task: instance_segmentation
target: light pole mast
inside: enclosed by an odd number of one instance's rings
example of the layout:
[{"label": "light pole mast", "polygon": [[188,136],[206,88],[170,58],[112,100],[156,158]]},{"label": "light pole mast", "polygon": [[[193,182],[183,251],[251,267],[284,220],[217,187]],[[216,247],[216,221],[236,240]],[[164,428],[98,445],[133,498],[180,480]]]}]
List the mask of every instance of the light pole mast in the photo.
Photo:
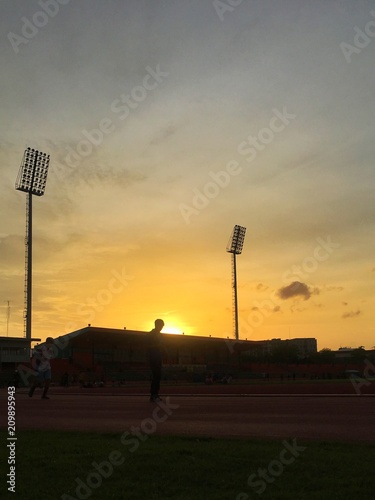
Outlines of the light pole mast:
[{"label": "light pole mast", "polygon": [[234,334],[237,341],[239,337],[238,306],[237,283],[236,254],[237,255],[241,254],[243,247],[246,230],[244,226],[235,225],[231,236],[226,249],[228,252],[232,254],[232,280],[233,302],[234,326]]},{"label": "light pole mast", "polygon": [[29,191],[27,194],[26,207],[26,226],[25,249],[25,319],[25,335],[27,339],[31,339],[31,330],[32,308],[32,195]]},{"label": "light pole mast", "polygon": [[26,339],[31,340],[32,299],[32,195],[41,196],[44,194],[46,183],[49,164],[50,156],[37,150],[31,148],[27,148],[24,153],[23,159],[20,167],[16,183],[16,189],[27,193],[26,210],[26,226],[25,249],[25,304],[24,321],[25,335]]}]

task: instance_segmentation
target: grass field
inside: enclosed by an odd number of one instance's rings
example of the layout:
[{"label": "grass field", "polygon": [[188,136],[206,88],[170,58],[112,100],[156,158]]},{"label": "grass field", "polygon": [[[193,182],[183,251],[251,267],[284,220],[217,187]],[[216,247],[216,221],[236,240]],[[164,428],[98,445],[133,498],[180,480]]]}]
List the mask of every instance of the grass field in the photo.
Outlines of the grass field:
[{"label": "grass field", "polygon": [[[0,488],[0,498],[11,498],[47,500],[92,499],[109,500],[114,499],[151,500],[155,499],[196,500],[205,499],[224,500],[246,500],[256,498],[278,500],[368,500],[375,499],[374,446],[362,444],[347,444],[309,441],[297,442],[291,438],[285,440],[213,439],[147,436],[142,436],[145,442],[133,435],[122,436],[118,434],[22,431],[17,433],[16,456],[16,494],[7,492],[6,474],[10,467],[6,465]],[[1,430],[1,442],[6,450],[6,432]],[[6,464],[6,452],[2,458],[1,463]]]}]

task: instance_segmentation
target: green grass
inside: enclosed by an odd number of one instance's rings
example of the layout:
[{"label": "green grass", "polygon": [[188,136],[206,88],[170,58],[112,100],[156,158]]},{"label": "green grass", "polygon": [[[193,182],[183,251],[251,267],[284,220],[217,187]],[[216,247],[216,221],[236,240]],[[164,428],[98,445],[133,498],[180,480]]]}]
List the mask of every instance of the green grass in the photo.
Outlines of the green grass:
[{"label": "green grass", "polygon": [[[64,498],[87,498],[105,500],[119,499],[142,500],[166,499],[187,500],[237,500],[260,499],[285,500],[370,500],[375,498],[375,477],[373,467],[375,460],[374,447],[369,445],[297,441],[298,446],[306,447],[293,462],[278,469],[273,460],[278,460],[284,447],[282,440],[215,439],[150,436],[143,442],[128,436],[124,445],[120,442],[121,434],[19,431],[16,449],[16,494],[5,492],[7,488],[5,474],[1,474],[0,498],[11,498],[43,500],[56,500]],[[78,478],[87,483],[88,476],[94,471],[93,462],[100,464],[112,457],[114,450],[118,450],[117,459],[124,459],[123,464],[113,466],[113,472],[109,477],[101,479],[100,487],[84,491],[76,492]],[[264,492],[259,495],[254,487],[247,485],[251,474],[258,474],[258,468],[268,469],[270,464],[279,475],[275,477],[268,473],[273,482],[267,484]],[[8,473],[5,431],[0,431],[2,451],[1,469]],[[252,482],[257,481],[259,486],[259,478],[254,476]],[[288,452],[285,456],[289,459],[293,456]]]}]

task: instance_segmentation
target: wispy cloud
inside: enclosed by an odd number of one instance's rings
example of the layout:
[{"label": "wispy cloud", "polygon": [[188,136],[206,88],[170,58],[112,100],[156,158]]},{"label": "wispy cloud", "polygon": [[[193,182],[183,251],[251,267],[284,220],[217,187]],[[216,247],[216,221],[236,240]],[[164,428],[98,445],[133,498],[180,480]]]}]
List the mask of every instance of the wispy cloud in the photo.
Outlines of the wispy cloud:
[{"label": "wispy cloud", "polygon": [[342,317],[344,319],[357,317],[362,314],[362,311],[358,310],[356,311],[351,311],[343,314]]},{"label": "wispy cloud", "polygon": [[269,287],[268,286],[263,284],[264,283],[258,283],[256,286],[256,290],[261,291],[265,291],[269,289]]}]

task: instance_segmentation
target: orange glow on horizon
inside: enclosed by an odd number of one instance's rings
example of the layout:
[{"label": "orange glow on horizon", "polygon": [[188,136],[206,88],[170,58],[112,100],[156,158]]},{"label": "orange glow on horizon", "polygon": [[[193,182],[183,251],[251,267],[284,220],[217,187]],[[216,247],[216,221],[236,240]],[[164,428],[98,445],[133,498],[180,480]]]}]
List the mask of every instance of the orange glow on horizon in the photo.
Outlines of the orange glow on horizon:
[{"label": "orange glow on horizon", "polygon": [[181,329],[177,327],[171,326],[167,325],[165,325],[163,329],[163,333],[168,334],[177,334],[182,335],[183,333]]}]

